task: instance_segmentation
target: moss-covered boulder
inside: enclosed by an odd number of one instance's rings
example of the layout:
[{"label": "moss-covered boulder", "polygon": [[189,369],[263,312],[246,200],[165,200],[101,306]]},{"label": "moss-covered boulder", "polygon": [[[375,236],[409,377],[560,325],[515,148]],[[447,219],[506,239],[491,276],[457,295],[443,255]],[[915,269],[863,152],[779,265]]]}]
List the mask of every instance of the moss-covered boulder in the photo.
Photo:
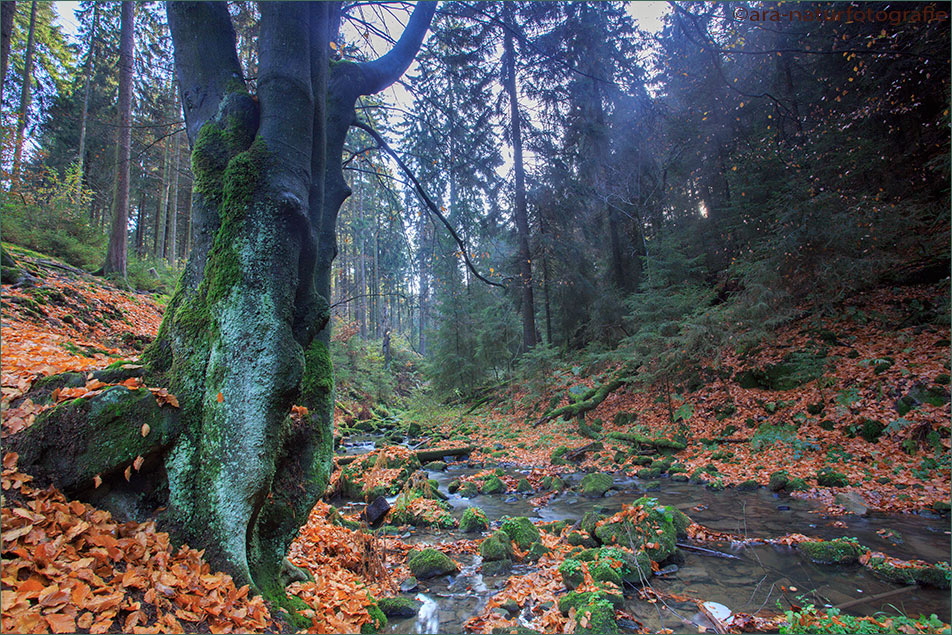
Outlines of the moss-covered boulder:
[{"label": "moss-covered boulder", "polygon": [[652,561],[662,562],[675,553],[676,547],[675,509],[661,505],[654,498],[642,497],[608,519],[606,523],[598,526],[595,532],[597,538],[603,545],[617,545],[637,551],[644,550]]},{"label": "moss-covered boulder", "polygon": [[735,381],[743,388],[749,389],[753,388],[782,391],[791,390],[822,376],[826,360],[826,351],[814,349],[794,351],[786,355],[779,363],[766,366],[760,369],[751,369],[739,372],[735,377]]},{"label": "moss-covered boulder", "polygon": [[476,507],[470,507],[465,510],[459,522],[459,529],[465,533],[474,533],[484,531],[489,528],[489,522],[485,513],[480,509]]},{"label": "moss-covered boulder", "polygon": [[529,548],[532,544],[540,539],[540,533],[538,528],[526,517],[517,517],[513,518],[506,518],[503,522],[501,528],[520,549],[524,550]]},{"label": "moss-covered boulder", "polygon": [[518,481],[516,490],[521,493],[529,493],[533,492],[533,488],[531,484],[527,478],[523,477]]},{"label": "moss-covered boulder", "polygon": [[429,471],[445,471],[447,464],[443,461],[438,460],[436,461],[432,461],[426,464],[423,468]]},{"label": "moss-covered boulder", "polygon": [[[361,635],[372,635],[381,631],[388,623],[387,617],[376,602],[366,608],[371,618],[370,622],[364,623],[361,627]],[[305,604],[302,609],[307,608]]]},{"label": "moss-covered boulder", "polygon": [[594,547],[596,544],[594,538],[585,533],[574,531],[569,533],[566,539],[569,544],[573,546],[590,547]]},{"label": "moss-covered boulder", "polygon": [[460,486],[458,490],[459,495],[464,498],[473,498],[479,495],[479,486],[475,483],[471,481],[465,481]]},{"label": "moss-covered boulder", "polygon": [[506,493],[507,488],[504,482],[494,474],[491,475],[485,480],[480,488],[480,493],[488,495]]},{"label": "moss-covered boulder", "polygon": [[140,456],[146,461],[158,462],[160,454],[175,440],[182,428],[179,409],[169,405],[159,406],[151,392],[145,389],[131,390],[123,386],[106,388],[102,393],[91,397],[69,400],[41,414],[32,426],[4,440],[4,452],[16,452],[19,456],[19,469],[32,475],[42,487],[53,483],[67,493],[93,487],[93,477],[100,475],[105,482],[116,476],[117,486],[126,481],[122,473]]},{"label": "moss-covered boulder", "polygon": [[589,591],[583,592],[573,591],[561,597],[558,602],[558,607],[561,613],[567,616],[573,607],[577,611],[584,606],[589,604],[598,599],[603,599],[608,601],[613,610],[618,610],[622,608],[624,604],[624,598],[622,594],[606,589],[596,591]]},{"label": "moss-covered boulder", "polygon": [[390,598],[383,598],[378,601],[378,608],[388,617],[397,617],[404,618],[416,616],[422,604],[422,602],[409,598],[401,597],[394,597]]},{"label": "moss-covered boulder", "polygon": [[576,618],[578,626],[574,632],[583,635],[597,635],[614,634],[620,632],[615,617],[615,608],[607,598],[598,598],[576,610]]},{"label": "moss-covered boulder", "polygon": [[525,559],[530,562],[536,562],[542,558],[545,555],[551,552],[551,549],[543,545],[541,541],[537,541],[532,544],[526,555]]},{"label": "moss-covered boulder", "polygon": [[585,565],[579,560],[572,558],[566,558],[559,567],[558,570],[567,589],[573,590],[582,584],[585,579]]},{"label": "moss-covered boulder", "polygon": [[606,516],[593,510],[588,510],[583,516],[579,523],[579,529],[586,534],[595,539],[595,533],[596,527],[599,521],[603,520]]},{"label": "moss-covered boulder", "polygon": [[943,589],[949,589],[952,578],[952,569],[948,563],[941,562],[934,566],[923,563],[906,563],[902,566],[891,563],[881,556],[873,556],[866,565],[877,577],[894,584],[918,584]]},{"label": "moss-covered boulder", "polygon": [[564,529],[568,526],[568,522],[564,520],[560,521],[556,521],[548,523],[543,523],[539,525],[540,529],[550,534],[557,536],[561,534]]},{"label": "moss-covered boulder", "polygon": [[551,453],[550,458],[550,463],[553,465],[565,465],[567,462],[564,457],[568,450],[567,446],[559,446]]},{"label": "moss-covered boulder", "polygon": [[484,560],[488,561],[505,560],[511,560],[513,555],[511,540],[508,534],[502,531],[497,531],[481,542],[479,549],[480,554]]},{"label": "moss-covered boulder", "polygon": [[759,489],[760,485],[758,481],[754,479],[749,479],[737,484],[736,489],[740,491],[753,491]]},{"label": "moss-covered boulder", "polygon": [[828,487],[845,487],[850,484],[848,478],[844,475],[830,468],[823,468],[817,472],[816,478],[818,485]]},{"label": "moss-covered boulder", "polygon": [[421,579],[425,579],[457,572],[459,569],[458,565],[451,559],[440,551],[431,548],[427,548],[422,550],[411,552],[408,558],[407,563],[414,577]]},{"label": "moss-covered boulder", "polygon": [[803,553],[812,561],[819,564],[830,564],[841,565],[854,564],[866,550],[853,539],[841,538],[828,541],[807,541],[799,543],[798,548]]},{"label": "moss-covered boulder", "polygon": [[785,469],[784,470],[776,471],[770,474],[769,479],[769,484],[768,486],[771,491],[778,492],[783,491],[786,487],[789,481],[789,476]]},{"label": "moss-covered boulder", "polygon": [[600,473],[593,473],[585,475],[582,480],[579,487],[582,495],[593,497],[601,497],[612,487],[613,481],[611,475]]}]

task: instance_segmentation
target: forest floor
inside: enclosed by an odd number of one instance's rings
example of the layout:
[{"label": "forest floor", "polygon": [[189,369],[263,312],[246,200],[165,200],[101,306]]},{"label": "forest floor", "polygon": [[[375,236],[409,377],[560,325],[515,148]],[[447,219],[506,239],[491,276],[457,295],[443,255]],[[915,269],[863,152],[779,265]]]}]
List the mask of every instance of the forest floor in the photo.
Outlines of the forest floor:
[{"label": "forest floor", "polygon": [[[631,387],[614,392],[583,420],[536,422],[553,406],[564,404],[574,385],[595,386],[611,369],[586,380],[575,366],[557,371],[539,387],[515,386],[474,411],[439,406],[361,422],[339,411],[340,451],[330,493],[313,511],[288,557],[310,571],[315,579],[288,588],[310,606],[311,632],[461,632],[569,632],[776,631],[791,620],[803,632],[849,625],[872,632],[948,632],[949,604],[948,579],[950,470],[949,331],[927,319],[944,290],[924,286],[877,290],[855,298],[828,317],[814,313],[781,329],[772,342],[742,356],[733,350],[704,364],[695,381],[679,393]],[[117,523],[104,511],[66,498],[53,488],[38,490],[6,453],[2,473],[2,628],[4,632],[276,632],[288,629],[262,602],[204,563],[201,552],[175,547],[155,523]],[[136,357],[157,332],[163,307],[150,296],[124,291],[40,255],[12,251],[38,281],[33,287],[2,289],[2,438],[32,424],[41,407],[21,398],[37,378],[65,371],[90,371]],[[386,494],[392,508],[374,530],[361,520],[364,503]],[[436,448],[467,451],[421,466],[413,451]],[[810,609],[810,605],[845,605],[843,618]],[[888,603],[907,611],[910,620],[876,613]],[[650,571],[635,565],[634,552],[649,553]],[[101,388],[88,384],[61,398],[81,397]],[[350,412],[371,411],[374,404],[350,404]],[[667,443],[684,435],[684,446]]]}]

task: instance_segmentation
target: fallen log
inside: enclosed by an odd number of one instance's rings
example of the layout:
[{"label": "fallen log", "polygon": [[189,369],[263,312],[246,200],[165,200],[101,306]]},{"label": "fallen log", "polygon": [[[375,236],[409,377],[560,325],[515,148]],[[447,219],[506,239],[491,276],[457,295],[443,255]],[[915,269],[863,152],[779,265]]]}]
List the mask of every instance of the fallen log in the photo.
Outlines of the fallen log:
[{"label": "fallen log", "polygon": [[[463,447],[440,449],[429,449],[417,450],[414,453],[421,464],[440,459],[446,456],[452,456],[457,457],[469,455],[475,450],[475,446],[463,446]],[[346,465],[355,461],[367,455],[367,453],[354,455],[342,456],[335,457],[338,465]]]},{"label": "fallen log", "polygon": [[601,443],[596,441],[564,453],[564,458],[571,461],[575,461],[581,457],[586,453],[595,449]]},{"label": "fallen log", "polygon": [[561,416],[566,421],[592,410],[608,397],[612,392],[631,381],[631,377],[617,377],[602,385],[589,390],[578,400],[549,412],[536,422],[533,426],[538,426]]},{"label": "fallen log", "polygon": [[843,609],[867,603],[876,601],[897,595],[905,593],[913,589],[919,588],[916,585],[912,585],[888,591],[875,595],[856,599],[839,604],[833,608]]}]

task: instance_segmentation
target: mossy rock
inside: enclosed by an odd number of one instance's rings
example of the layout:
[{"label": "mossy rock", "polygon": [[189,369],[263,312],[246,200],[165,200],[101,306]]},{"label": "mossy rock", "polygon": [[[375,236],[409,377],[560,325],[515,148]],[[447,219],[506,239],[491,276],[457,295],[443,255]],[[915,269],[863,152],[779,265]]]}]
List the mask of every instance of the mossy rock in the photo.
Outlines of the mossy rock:
[{"label": "mossy rock", "polygon": [[564,465],[568,463],[564,457],[564,455],[568,452],[568,448],[565,446],[559,446],[551,453],[550,458],[550,463],[553,465]]},{"label": "mossy rock", "polygon": [[596,526],[598,522],[605,518],[605,515],[590,509],[583,516],[579,524],[579,529],[590,536],[594,538]]},{"label": "mossy rock", "polygon": [[677,538],[683,539],[687,538],[687,529],[694,521],[686,514],[680,510],[672,507],[667,507],[673,515],[673,522]]},{"label": "mossy rock", "polygon": [[636,475],[639,479],[646,480],[654,479],[658,477],[662,474],[661,470],[657,468],[644,468],[636,472]]},{"label": "mossy rock", "polygon": [[541,541],[537,541],[532,544],[526,556],[526,560],[530,562],[537,562],[543,556],[551,552],[549,548],[543,545]]},{"label": "mossy rock", "polygon": [[878,577],[893,584],[917,584],[925,586],[930,586],[941,589],[949,589],[952,578],[952,570],[947,563],[940,563],[935,566],[923,566],[897,567],[890,564],[882,557],[872,557],[866,566]]},{"label": "mossy rock", "polygon": [[598,599],[585,605],[576,611],[576,617],[579,621],[579,625],[574,632],[580,635],[594,635],[615,634],[620,632],[615,617],[615,608],[608,599]]},{"label": "mossy rock", "polygon": [[558,567],[558,571],[562,578],[563,582],[567,589],[573,590],[583,583],[585,579],[584,569],[585,565],[577,559],[568,558]]},{"label": "mossy rock", "polygon": [[760,485],[759,482],[753,479],[749,479],[739,483],[735,488],[740,491],[753,491],[759,489]]},{"label": "mossy rock", "polygon": [[422,550],[412,552],[408,558],[407,563],[414,577],[421,579],[425,579],[455,573],[460,570],[458,565],[446,555],[439,551],[431,548],[427,548]]},{"label": "mossy rock", "polygon": [[[86,398],[69,400],[39,415],[32,426],[4,440],[4,452],[16,452],[19,456],[19,468],[34,477],[39,487],[54,484],[66,493],[92,487],[93,478],[99,474],[106,481],[111,475],[124,482],[123,471],[138,457],[155,458],[177,438],[183,426],[179,409],[169,406],[159,406],[151,392],[145,389],[130,390],[122,385],[105,389],[101,394]],[[141,434],[147,424],[148,434]]]},{"label": "mossy rock", "polygon": [[807,541],[799,543],[798,548],[812,561],[819,564],[827,564],[844,565],[856,563],[865,550],[862,546],[851,540],[841,538],[829,541]]},{"label": "mossy rock", "polygon": [[507,490],[505,483],[494,474],[485,480],[480,489],[481,494],[490,495],[501,493],[505,493]]},{"label": "mossy rock", "polygon": [[738,373],[734,379],[743,389],[761,389],[782,391],[791,390],[822,376],[826,360],[826,352],[822,350],[802,350],[789,353],[779,363],[766,366],[761,369],[746,370]]},{"label": "mossy rock", "polygon": [[650,465],[653,461],[652,457],[640,455],[636,455],[631,458],[630,462],[635,465],[644,466]]},{"label": "mossy rock", "polygon": [[610,592],[606,590],[600,591],[591,591],[581,592],[573,591],[561,597],[558,602],[558,608],[563,615],[568,615],[572,608],[575,608],[577,613],[580,608],[589,604],[598,599],[604,599],[608,601],[613,610],[618,610],[624,607],[624,597],[619,593]]},{"label": "mossy rock", "polygon": [[511,560],[513,556],[513,551],[509,535],[502,531],[497,531],[484,540],[480,545],[479,550],[484,561]]},{"label": "mossy rock", "polygon": [[556,521],[548,523],[544,523],[538,526],[543,530],[548,533],[556,536],[560,535],[564,528],[568,526],[568,522],[564,520],[560,521]]},{"label": "mossy rock", "polygon": [[633,552],[628,549],[616,546],[607,546],[594,549],[589,549],[577,555],[577,560],[589,563],[589,571],[596,581],[611,582],[621,587],[623,581],[635,586],[639,586],[652,577],[651,559],[645,552],[640,550]]},{"label": "mossy rock", "polygon": [[817,472],[816,479],[819,486],[830,487],[845,487],[850,484],[848,478],[844,475],[829,468],[824,468]]},{"label": "mossy rock", "polygon": [[865,418],[861,419],[862,426],[859,434],[867,441],[871,443],[876,443],[879,439],[886,427],[883,423],[872,419]]},{"label": "mossy rock", "polygon": [[489,523],[488,519],[483,511],[476,507],[470,507],[465,510],[459,522],[459,530],[465,533],[474,533],[484,531],[489,528]]},{"label": "mossy rock", "polygon": [[532,544],[540,539],[540,533],[538,528],[526,517],[516,517],[514,518],[508,518],[503,521],[501,528],[510,538],[514,542],[523,550],[528,549]]},{"label": "mossy rock", "polygon": [[673,555],[676,549],[676,531],[674,523],[675,509],[659,505],[656,499],[643,497],[632,503],[630,507],[641,508],[646,517],[636,525],[629,519],[602,525],[596,529],[596,536],[603,545],[618,545],[638,550],[642,548],[653,561],[661,562]]},{"label": "mossy rock", "polygon": [[574,531],[569,533],[566,539],[570,545],[578,547],[593,547],[597,544],[594,539],[588,535],[577,531]]},{"label": "mossy rock", "polygon": [[383,598],[378,601],[378,606],[385,616],[392,617],[409,618],[417,615],[422,604],[422,602],[409,598],[401,597],[394,597],[390,598]]},{"label": "mossy rock", "polygon": [[778,492],[782,491],[787,487],[789,480],[789,475],[784,469],[779,471],[776,471],[770,474],[768,487],[771,491]]},{"label": "mossy rock", "polygon": [[443,461],[432,461],[423,466],[425,470],[434,471],[444,471],[448,465]]},{"label": "mossy rock", "polygon": [[366,608],[371,618],[371,622],[366,623],[361,626],[361,635],[369,635],[380,632],[387,625],[388,621],[384,612],[380,609],[378,604],[372,604]]},{"label": "mossy rock", "polygon": [[479,495],[479,486],[475,483],[471,481],[466,481],[460,486],[458,492],[461,497],[468,498],[473,498]]},{"label": "mossy rock", "polygon": [[481,571],[484,576],[492,576],[508,574],[511,570],[513,565],[512,560],[508,559],[500,559],[502,560],[484,561],[481,566]]},{"label": "mossy rock", "polygon": [[670,479],[674,482],[687,482],[691,479],[687,474],[681,473],[676,473],[671,475]]},{"label": "mossy rock", "polygon": [[533,487],[527,478],[523,477],[518,481],[516,490],[523,493],[530,493],[533,491]]},{"label": "mossy rock", "polygon": [[461,481],[457,478],[452,480],[447,486],[447,490],[451,495],[459,491],[461,485]]},{"label": "mossy rock", "polygon": [[810,488],[804,479],[798,477],[789,480],[787,484],[786,489],[791,492],[796,491],[804,491]]},{"label": "mossy rock", "polygon": [[604,495],[606,491],[612,487],[613,483],[612,477],[606,474],[600,473],[592,473],[586,475],[582,480],[580,484],[580,493],[586,496],[599,497]]}]

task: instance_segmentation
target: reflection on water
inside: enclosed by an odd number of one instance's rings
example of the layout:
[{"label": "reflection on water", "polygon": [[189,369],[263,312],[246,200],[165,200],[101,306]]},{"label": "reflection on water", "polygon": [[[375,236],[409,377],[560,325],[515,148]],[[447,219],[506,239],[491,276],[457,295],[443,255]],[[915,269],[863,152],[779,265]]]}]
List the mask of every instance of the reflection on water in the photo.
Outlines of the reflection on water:
[{"label": "reflection on water", "polygon": [[[770,537],[796,532],[828,539],[854,535],[861,543],[894,556],[936,562],[950,558],[949,521],[933,516],[871,514],[867,517],[826,517],[813,502],[777,495],[764,488],[749,493],[730,489],[718,493],[690,483],[675,483],[663,478],[661,488],[647,494],[687,512],[696,522],[718,530],[754,537]],[[760,610],[776,611],[779,599],[785,608],[791,603],[833,606],[899,588],[877,579],[861,566],[837,567],[815,565],[791,547],[758,545],[744,548],[717,547],[735,554],[739,559],[724,559],[688,552],[676,573],[652,579],[654,588],[718,604],[717,611],[755,613]],[[425,603],[416,618],[393,619],[385,630],[390,633],[462,632],[465,621],[482,610],[489,598],[504,585],[507,575],[484,578],[479,572],[480,557],[461,555],[459,575],[422,581],[417,599]],[[469,506],[479,506],[493,522],[505,516],[525,516],[541,521],[578,520],[589,510],[610,514],[645,494],[641,481],[616,474],[617,496],[596,499],[583,497],[571,491],[562,492],[542,507],[533,507],[525,495],[483,496],[467,499],[454,494],[447,499],[457,517]],[[950,598],[947,591],[915,586],[900,594],[850,607],[844,612],[870,616],[878,611],[899,612],[912,616],[935,614],[944,621],[950,621]],[[628,597],[625,609],[652,630],[667,628],[695,631],[708,623],[693,603],[663,602],[653,605]],[[413,543],[441,543],[468,536],[455,532],[420,529],[406,539]],[[451,465],[446,471],[429,473],[444,489],[454,478],[478,472],[478,468]],[[900,533],[904,542],[896,546],[875,532],[887,528]],[[531,570],[527,564],[517,564],[511,573],[517,575]],[[568,485],[576,485],[583,474],[565,476]],[[846,528],[832,526],[833,520],[845,523]],[[510,471],[516,478],[523,474],[514,469]]]}]

